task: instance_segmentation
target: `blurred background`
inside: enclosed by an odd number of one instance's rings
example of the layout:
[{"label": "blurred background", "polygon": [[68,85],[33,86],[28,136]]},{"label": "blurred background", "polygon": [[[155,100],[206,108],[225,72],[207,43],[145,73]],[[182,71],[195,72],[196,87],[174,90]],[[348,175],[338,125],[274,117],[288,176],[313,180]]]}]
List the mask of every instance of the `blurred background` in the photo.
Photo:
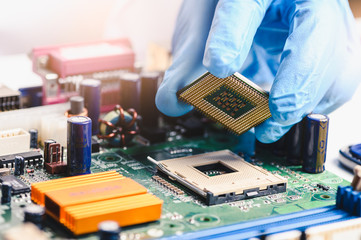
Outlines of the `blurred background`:
[{"label": "blurred background", "polygon": [[150,1],[144,0],[79,0],[75,1],[69,0],[52,0],[54,1],[40,0],[26,1],[22,0],[0,1],[0,55],[6,55],[24,53],[29,53],[32,48],[39,46],[54,45],[67,43],[84,42],[111,38],[124,37],[130,38],[137,57],[140,61],[144,59],[147,46],[150,42],[160,45],[169,49],[174,24],[181,0],[154,0]]},{"label": "blurred background", "polygon": [[[144,53],[145,41],[152,41],[169,48],[174,24],[181,0],[101,0],[78,0],[74,1],[70,0],[34,0],[30,1],[20,0],[14,0],[10,1],[0,1],[0,55],[5,55],[31,52],[32,47],[39,46],[88,41],[125,36],[129,37],[132,41],[137,54],[140,53],[140,57],[144,57]],[[361,0],[350,0],[350,4],[356,18],[361,18]]]}]

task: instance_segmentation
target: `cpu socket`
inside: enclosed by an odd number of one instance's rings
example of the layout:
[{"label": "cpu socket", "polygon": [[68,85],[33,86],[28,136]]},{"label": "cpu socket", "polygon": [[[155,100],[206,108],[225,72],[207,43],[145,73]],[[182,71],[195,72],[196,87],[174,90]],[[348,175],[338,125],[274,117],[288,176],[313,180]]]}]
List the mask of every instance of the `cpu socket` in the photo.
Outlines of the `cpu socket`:
[{"label": "cpu socket", "polygon": [[213,205],[266,195],[279,193],[286,191],[287,180],[279,175],[271,173],[260,167],[251,164],[245,161],[239,156],[228,150],[222,150],[208,153],[166,160],[158,161],[158,169],[165,174],[174,179],[202,197],[207,205]]}]

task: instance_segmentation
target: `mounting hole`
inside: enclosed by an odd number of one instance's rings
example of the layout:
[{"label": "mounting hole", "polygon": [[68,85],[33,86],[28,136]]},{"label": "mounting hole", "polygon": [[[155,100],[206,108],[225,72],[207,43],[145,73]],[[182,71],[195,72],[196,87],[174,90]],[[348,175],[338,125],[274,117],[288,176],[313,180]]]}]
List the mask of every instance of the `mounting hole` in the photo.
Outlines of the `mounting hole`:
[{"label": "mounting hole", "polygon": [[199,223],[204,224],[214,224],[219,222],[220,221],[219,217],[215,216],[216,215],[202,214],[198,214],[194,216],[193,215],[193,219]]},{"label": "mounting hole", "polygon": [[200,218],[200,221],[205,222],[210,222],[211,220],[211,218],[207,217],[204,217]]},{"label": "mounting hole", "polygon": [[184,228],[184,224],[183,226],[181,223],[173,221],[162,221],[162,225],[161,223],[162,229],[168,229],[172,231],[176,231],[181,230]]},{"label": "mounting hole", "polygon": [[113,162],[118,161],[122,159],[119,155],[115,153],[110,152],[108,153],[104,153],[98,156],[97,157],[98,160],[106,162]]},{"label": "mounting hole", "polygon": [[332,194],[327,194],[322,193],[318,194],[314,194],[313,197],[316,199],[324,201],[332,201],[336,199],[336,195]]}]

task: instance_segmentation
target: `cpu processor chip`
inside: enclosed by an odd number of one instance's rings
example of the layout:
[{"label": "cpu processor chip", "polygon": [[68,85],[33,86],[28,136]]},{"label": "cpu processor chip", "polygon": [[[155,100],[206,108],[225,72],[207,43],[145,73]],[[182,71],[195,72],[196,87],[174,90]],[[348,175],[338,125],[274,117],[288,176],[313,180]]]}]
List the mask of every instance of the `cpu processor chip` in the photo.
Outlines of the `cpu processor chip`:
[{"label": "cpu processor chip", "polygon": [[261,123],[270,117],[271,115],[268,105],[268,94],[258,86],[240,74],[236,73],[228,77],[221,79],[207,72],[192,83],[177,92],[178,98],[183,101],[192,105],[197,109],[210,118],[221,124],[228,129],[239,135],[247,131],[251,128]]},{"label": "cpu processor chip", "polygon": [[271,173],[260,167],[250,164],[234,153],[228,150],[222,150],[208,153],[178,158],[167,160],[159,161],[157,165],[159,170],[173,179],[174,179],[203,198],[207,205],[211,205],[268,195],[286,191],[287,180],[279,175]]}]

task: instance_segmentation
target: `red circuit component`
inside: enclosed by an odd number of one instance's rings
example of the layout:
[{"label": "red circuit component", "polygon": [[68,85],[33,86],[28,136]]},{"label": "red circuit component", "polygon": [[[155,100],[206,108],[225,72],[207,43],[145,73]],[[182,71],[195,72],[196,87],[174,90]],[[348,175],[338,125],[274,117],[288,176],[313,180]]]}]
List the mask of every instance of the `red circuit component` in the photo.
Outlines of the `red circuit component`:
[{"label": "red circuit component", "polygon": [[46,160],[48,161],[44,163],[46,171],[50,174],[57,174],[66,172],[67,166],[67,165],[63,160],[62,152],[61,147],[59,143],[53,143],[49,145],[49,148],[47,152],[47,156],[44,156]]}]

